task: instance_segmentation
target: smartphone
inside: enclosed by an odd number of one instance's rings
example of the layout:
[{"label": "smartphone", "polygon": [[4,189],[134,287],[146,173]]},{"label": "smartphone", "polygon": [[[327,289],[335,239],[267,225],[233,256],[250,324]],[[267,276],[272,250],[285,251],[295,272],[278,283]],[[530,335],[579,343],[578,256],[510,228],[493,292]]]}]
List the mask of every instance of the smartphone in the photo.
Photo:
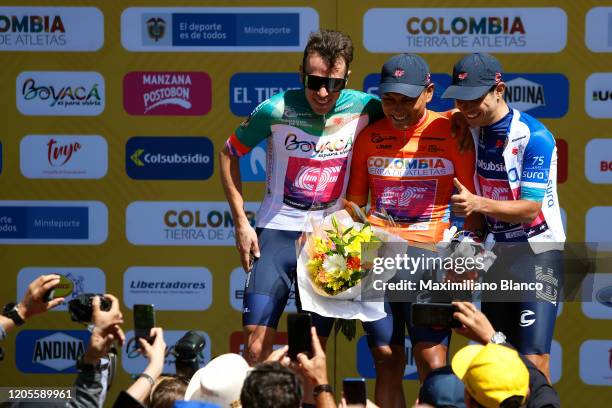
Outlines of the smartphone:
[{"label": "smartphone", "polygon": [[451,303],[413,303],[411,307],[411,324],[418,327],[429,327],[452,328],[456,328],[461,327],[461,323],[452,316],[456,309]]},{"label": "smartphone", "polygon": [[346,401],[347,405],[351,406],[361,406],[365,407],[367,402],[366,380],[363,378],[343,378],[343,394]]},{"label": "smartphone", "polygon": [[72,280],[63,275],[60,275],[60,280],[58,284],[52,288],[47,291],[43,296],[43,301],[48,302],[56,298],[67,297],[73,292],[74,288],[74,284]]},{"label": "smartphone", "polygon": [[293,360],[297,360],[297,355],[300,353],[304,353],[310,357],[312,356],[311,330],[312,324],[312,320],[310,314],[306,313],[290,313],[287,317],[287,326],[289,350],[288,355]]},{"label": "smartphone", "polygon": [[154,305],[150,304],[135,304],[133,307],[134,325],[135,337],[137,348],[139,344],[138,338],[142,338],[151,344],[154,339],[150,336],[150,332],[153,327],[155,327],[155,314]]}]

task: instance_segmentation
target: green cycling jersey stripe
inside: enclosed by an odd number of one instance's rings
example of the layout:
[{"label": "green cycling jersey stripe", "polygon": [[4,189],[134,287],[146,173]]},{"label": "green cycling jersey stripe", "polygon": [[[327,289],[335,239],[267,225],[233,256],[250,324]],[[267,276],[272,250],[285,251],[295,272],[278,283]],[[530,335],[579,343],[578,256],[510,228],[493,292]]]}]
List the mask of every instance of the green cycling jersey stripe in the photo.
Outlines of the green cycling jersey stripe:
[{"label": "green cycling jersey stripe", "polygon": [[276,95],[258,105],[248,118],[235,132],[238,141],[245,146],[252,148],[271,135],[273,125],[285,125],[294,127],[314,136],[323,136],[334,133],[345,124],[362,115],[369,115],[370,123],[384,117],[380,102],[375,96],[352,90],[342,90],[333,110],[324,115],[319,115],[312,110],[305,96],[305,91],[301,90],[289,90]]}]

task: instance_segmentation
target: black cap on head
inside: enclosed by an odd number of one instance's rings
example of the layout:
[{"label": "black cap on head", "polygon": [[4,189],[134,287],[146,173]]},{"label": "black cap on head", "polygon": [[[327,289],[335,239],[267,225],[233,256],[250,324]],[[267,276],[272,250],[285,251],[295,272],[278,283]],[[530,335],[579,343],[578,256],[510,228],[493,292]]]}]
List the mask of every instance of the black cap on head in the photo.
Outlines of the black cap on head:
[{"label": "black cap on head", "polygon": [[475,53],[466,56],[456,63],[453,69],[452,83],[443,94],[441,98],[450,98],[464,100],[473,100],[478,99],[486,93],[494,86],[501,82],[503,69],[499,61],[491,55],[483,53]]},{"label": "black cap on head", "polygon": [[384,63],[381,72],[381,79],[379,87],[379,96],[391,92],[402,94],[411,98],[418,97],[426,86],[431,83],[431,76],[428,65],[424,59],[417,55],[413,54],[400,54],[392,57]]}]

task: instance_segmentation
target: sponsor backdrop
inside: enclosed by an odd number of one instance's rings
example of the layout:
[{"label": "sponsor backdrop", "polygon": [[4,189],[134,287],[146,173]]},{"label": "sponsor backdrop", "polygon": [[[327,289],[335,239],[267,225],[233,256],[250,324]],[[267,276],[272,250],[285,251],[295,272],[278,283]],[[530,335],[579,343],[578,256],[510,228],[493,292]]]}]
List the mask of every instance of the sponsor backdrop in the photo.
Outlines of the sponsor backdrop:
[{"label": "sponsor backdrop", "polygon": [[[72,280],[74,294],[109,291],[122,300],[127,332],[132,330],[132,306],[137,302],[157,305],[157,322],[166,329],[169,347],[189,328],[205,332],[207,343],[202,360],[240,348],[242,288],[245,277],[234,247],[233,224],[217,173],[216,155],[229,135],[259,102],[278,92],[301,87],[297,71],[308,34],[320,27],[337,28],[352,35],[356,53],[348,86],[377,94],[379,66],[393,53],[420,52],[430,63],[437,92],[430,108],[444,111],[453,105],[438,97],[449,83],[452,65],[464,53],[479,51],[495,53],[505,65],[508,103],[542,120],[556,136],[559,148],[559,190],[570,241],[600,242],[599,250],[612,251],[612,9],[605,1],[438,1],[433,9],[431,2],[323,0],[303,1],[233,1],[230,8],[222,1],[4,1],[0,1],[0,53],[2,61],[0,156],[0,256],[3,276],[0,304],[22,296],[30,280],[43,273],[58,272]],[[584,406],[584,395],[589,395],[587,406],[601,406],[612,398],[611,275],[604,275],[592,281],[593,291],[585,293],[590,303],[566,302],[558,320],[552,356],[552,377],[566,406]],[[85,348],[88,336],[83,327],[71,322],[64,307],[32,321],[3,342],[7,357],[0,364],[0,386],[68,385],[73,381],[74,360]],[[329,342],[328,350],[336,387],[344,376],[374,378],[373,364],[360,328],[352,344],[341,337]],[[266,160],[265,141],[241,161],[246,207],[253,222],[262,195]],[[141,370],[145,361],[135,355],[131,340],[121,353],[117,379],[109,398],[131,382],[129,374]],[[417,374],[408,340],[405,390],[410,401],[415,397]],[[286,342],[284,319],[276,342]],[[452,352],[467,341],[454,336]],[[170,356],[166,369],[174,368]],[[295,310],[293,299],[286,310]]]}]

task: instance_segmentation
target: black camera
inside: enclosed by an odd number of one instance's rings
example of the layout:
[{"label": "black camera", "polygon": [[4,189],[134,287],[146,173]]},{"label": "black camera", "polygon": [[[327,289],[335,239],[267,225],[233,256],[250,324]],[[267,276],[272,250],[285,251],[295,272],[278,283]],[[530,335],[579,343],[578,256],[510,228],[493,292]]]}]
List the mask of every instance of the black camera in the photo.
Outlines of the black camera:
[{"label": "black camera", "polygon": [[173,352],[175,359],[176,374],[190,379],[199,368],[199,357],[200,353],[204,348],[206,343],[205,339],[201,334],[194,330],[190,330],[180,339],[176,342]]},{"label": "black camera", "polygon": [[91,322],[93,309],[92,303],[94,296],[99,296],[101,301],[100,306],[100,311],[110,311],[112,304],[112,300],[104,297],[102,294],[85,293],[77,296],[68,302],[68,309],[72,320],[78,322]]}]

